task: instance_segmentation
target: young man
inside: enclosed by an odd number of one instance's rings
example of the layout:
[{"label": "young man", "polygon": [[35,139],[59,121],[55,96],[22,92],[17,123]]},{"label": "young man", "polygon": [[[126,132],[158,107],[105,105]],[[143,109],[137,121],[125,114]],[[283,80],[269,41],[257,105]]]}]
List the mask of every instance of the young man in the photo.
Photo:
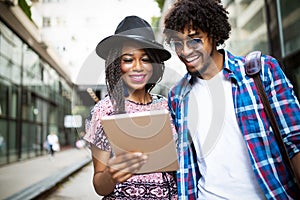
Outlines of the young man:
[{"label": "young man", "polygon": [[[296,199],[299,192],[297,186],[282,160],[281,154],[265,112],[256,87],[252,79],[245,74],[245,58],[235,56],[223,49],[217,50],[218,46],[223,44],[228,39],[231,28],[228,19],[228,13],[221,4],[219,0],[180,0],[175,3],[165,17],[165,32],[167,42],[186,66],[188,73],[176,84],[171,89],[169,95],[169,106],[178,134],[178,147],[180,170],[177,171],[179,199]],[[299,180],[300,160],[300,107],[292,86],[282,71],[276,59],[264,54],[261,59],[263,67],[260,75],[286,147]]]}]

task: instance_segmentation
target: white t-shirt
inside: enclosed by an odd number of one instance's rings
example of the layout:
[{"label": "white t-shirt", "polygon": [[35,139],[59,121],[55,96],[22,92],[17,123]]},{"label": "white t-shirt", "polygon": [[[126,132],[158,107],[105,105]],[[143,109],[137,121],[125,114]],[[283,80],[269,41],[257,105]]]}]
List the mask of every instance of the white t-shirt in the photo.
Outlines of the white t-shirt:
[{"label": "white t-shirt", "polygon": [[188,127],[191,133],[197,154],[197,160],[200,170],[202,176],[198,183],[198,199],[241,199],[246,200],[261,199],[265,199],[252,170],[250,161],[245,142],[238,125],[234,110],[232,95],[231,81],[225,79],[222,71],[210,80],[203,80],[198,78],[192,89],[190,96],[189,104]]},{"label": "white t-shirt", "polygon": [[58,142],[58,136],[54,134],[49,134],[47,137],[48,143],[51,145],[59,143]]}]

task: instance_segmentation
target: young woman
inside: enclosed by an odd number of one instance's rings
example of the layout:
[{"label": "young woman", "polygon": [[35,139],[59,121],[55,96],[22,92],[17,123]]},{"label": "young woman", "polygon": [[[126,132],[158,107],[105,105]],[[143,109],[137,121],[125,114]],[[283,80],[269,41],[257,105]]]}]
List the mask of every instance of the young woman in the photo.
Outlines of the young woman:
[{"label": "young woman", "polygon": [[[155,84],[161,80],[164,70],[164,62],[170,58],[171,54],[163,48],[161,44],[155,42],[155,38],[151,26],[144,20],[136,16],[129,16],[120,22],[115,32],[115,34],[104,39],[97,45],[96,51],[99,56],[105,60],[106,81],[108,92],[108,96],[98,102],[92,110],[90,119],[87,120],[85,138],[91,145],[94,170],[93,182],[95,190],[98,194],[104,196],[105,199],[177,199],[177,187],[172,173],[159,173],[135,174],[147,161],[147,155],[139,152],[131,152],[116,156],[114,154],[110,144],[102,127],[100,118],[103,116],[122,113],[132,113],[151,110],[168,109],[167,100],[162,96],[149,93]],[[173,130],[175,137],[176,132]]]}]

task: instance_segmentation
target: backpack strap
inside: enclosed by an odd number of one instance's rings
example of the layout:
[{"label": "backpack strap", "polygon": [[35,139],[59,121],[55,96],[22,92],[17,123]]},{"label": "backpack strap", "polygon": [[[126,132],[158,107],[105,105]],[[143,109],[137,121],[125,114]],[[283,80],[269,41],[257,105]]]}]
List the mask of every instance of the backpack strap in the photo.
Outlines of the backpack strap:
[{"label": "backpack strap", "polygon": [[245,66],[246,74],[249,76],[253,76],[261,71],[261,57],[262,53],[259,51],[253,51],[248,54],[245,59]]},{"label": "backpack strap", "polygon": [[257,88],[259,95],[260,98],[262,102],[268,119],[269,119],[275,138],[280,150],[283,161],[285,165],[288,169],[289,170],[298,186],[298,189],[300,189],[300,185],[296,178],[295,172],[284,143],[280,133],[280,130],[276,121],[276,119],[272,110],[267,96],[264,89],[261,78],[260,79],[261,63],[261,57],[262,53],[259,51],[253,51],[248,54],[245,58],[245,71],[248,76],[252,77]]}]

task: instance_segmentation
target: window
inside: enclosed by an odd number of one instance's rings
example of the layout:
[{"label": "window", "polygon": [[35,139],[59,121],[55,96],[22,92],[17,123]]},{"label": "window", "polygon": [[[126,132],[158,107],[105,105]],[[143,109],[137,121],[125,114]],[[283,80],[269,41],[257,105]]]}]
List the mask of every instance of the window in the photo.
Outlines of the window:
[{"label": "window", "polygon": [[300,28],[299,30],[300,24],[300,14],[299,16],[300,10],[300,1],[281,0],[281,6],[280,4],[281,9],[282,19],[282,25],[284,42],[285,54],[286,55],[290,54],[298,50],[300,50]]},{"label": "window", "polygon": [[266,21],[265,6],[264,1],[258,0],[248,0],[244,1],[233,1],[228,5],[229,17],[230,22],[234,22],[231,33],[230,37],[226,43],[226,48],[234,54],[237,55],[244,55],[251,51],[255,50],[259,50],[265,53],[269,53],[268,44],[267,26]]}]

